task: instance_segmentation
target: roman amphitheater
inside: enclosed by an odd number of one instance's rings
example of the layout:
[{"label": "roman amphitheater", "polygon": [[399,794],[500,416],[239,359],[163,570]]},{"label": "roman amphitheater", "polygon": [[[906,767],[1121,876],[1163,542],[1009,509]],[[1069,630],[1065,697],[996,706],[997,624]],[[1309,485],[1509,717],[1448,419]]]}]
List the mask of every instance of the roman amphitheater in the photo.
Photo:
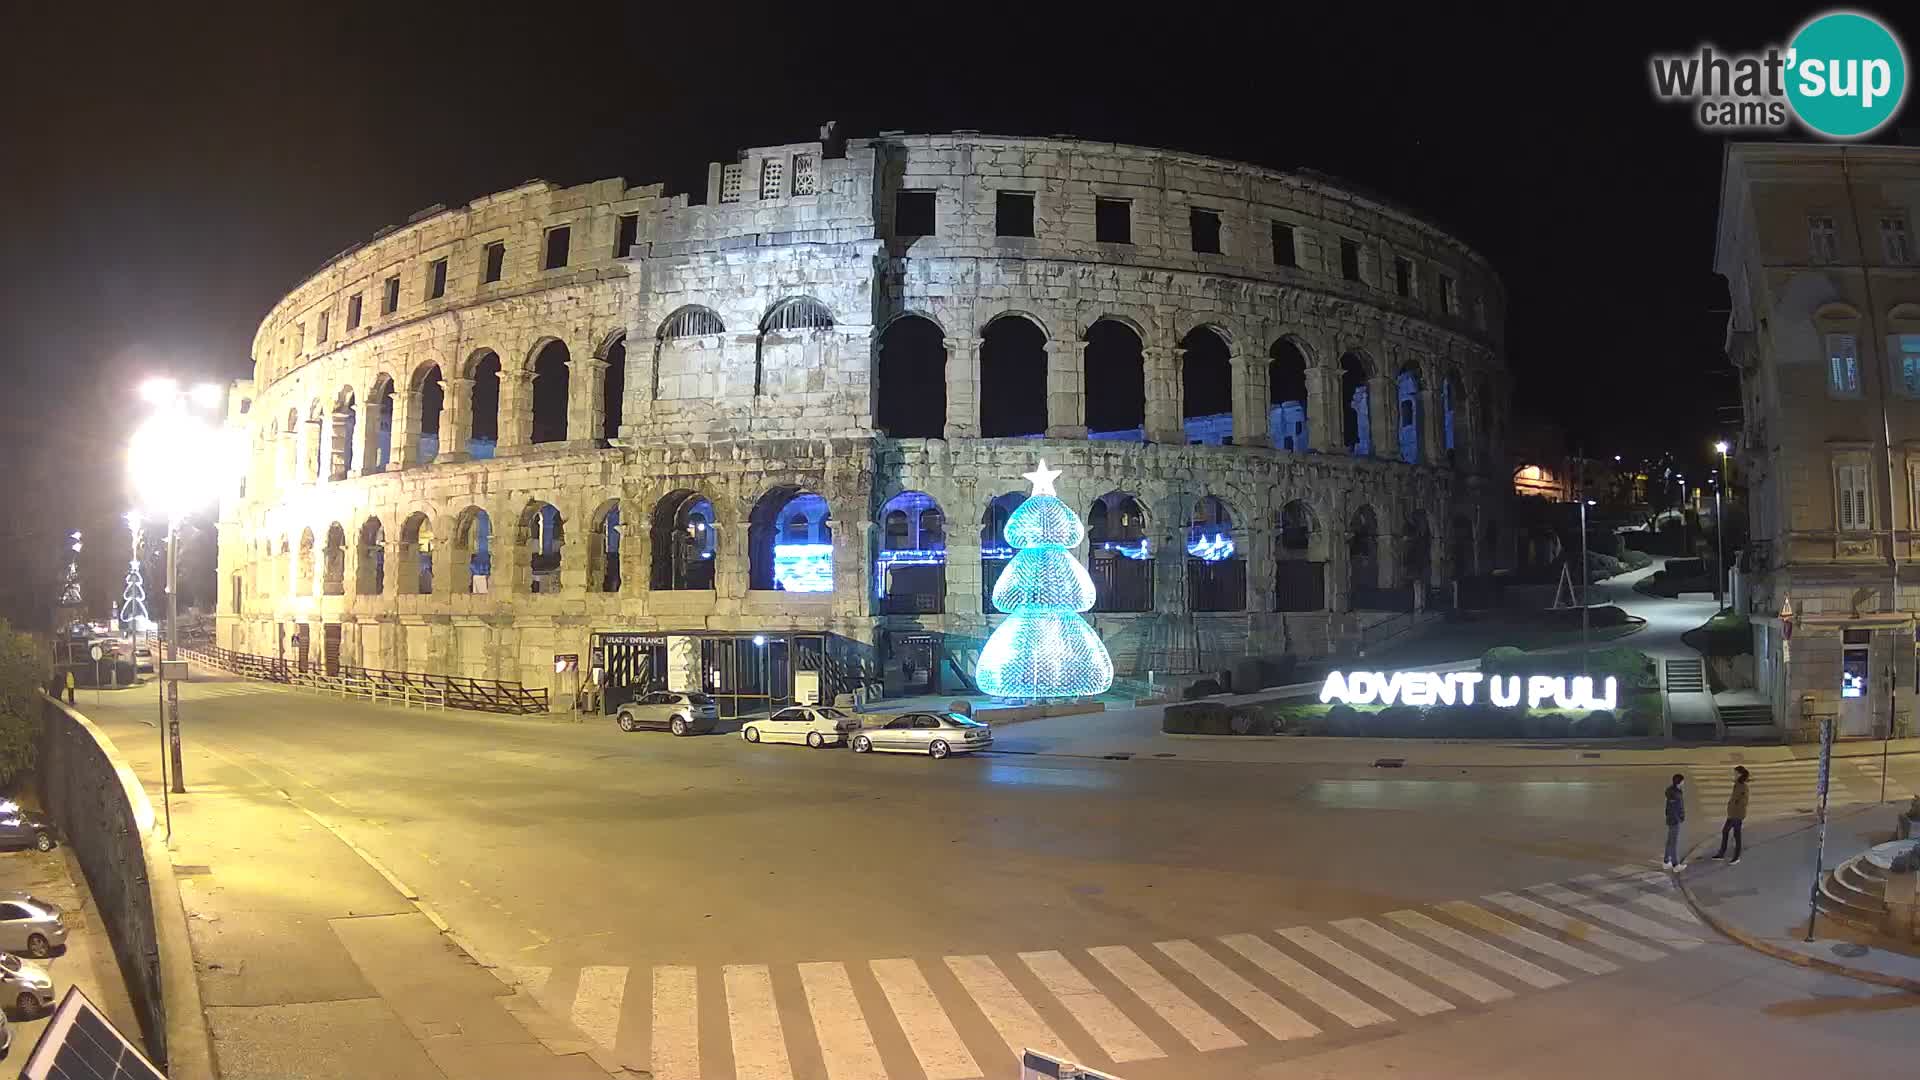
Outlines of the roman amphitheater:
[{"label": "roman amphitheater", "polygon": [[611,179],[566,188],[538,180],[452,209],[434,207],[333,258],[269,311],[253,343],[254,379],[234,384],[226,414],[252,450],[244,480],[220,509],[218,646],[305,667],[355,667],[507,680],[552,691],[558,709],[601,673],[609,702],[648,688],[706,689],[731,711],[864,690],[868,696],[963,692],[993,620],[991,584],[1010,554],[999,531],[1039,458],[1062,470],[1058,493],[1083,513],[1099,603],[1090,615],[1123,677],[1215,670],[1245,656],[1340,652],[1407,622],[1501,558],[1504,291],[1485,259],[1409,212],[1328,178],[1128,145],[966,133],[844,139],[827,126],[818,141],[751,149],[710,168],[702,199]]}]

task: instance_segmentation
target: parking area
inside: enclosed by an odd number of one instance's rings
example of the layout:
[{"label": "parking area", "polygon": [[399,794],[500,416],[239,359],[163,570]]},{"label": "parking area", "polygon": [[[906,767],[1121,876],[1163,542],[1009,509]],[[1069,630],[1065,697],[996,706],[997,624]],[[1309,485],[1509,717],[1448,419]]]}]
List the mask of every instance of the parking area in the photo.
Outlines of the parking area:
[{"label": "parking area", "polygon": [[[56,846],[52,851],[0,850],[0,893],[24,892],[58,906],[68,934],[65,943],[44,960],[21,959],[44,967],[53,980],[52,994],[55,1001],[75,984],[123,1031],[138,1039],[137,1021],[110,946],[79,867],[65,846]],[[5,1017],[12,1030],[12,1048],[0,1075],[12,1075],[33,1045],[51,1013],[51,1008],[23,1011],[10,991],[3,1000]]]}]

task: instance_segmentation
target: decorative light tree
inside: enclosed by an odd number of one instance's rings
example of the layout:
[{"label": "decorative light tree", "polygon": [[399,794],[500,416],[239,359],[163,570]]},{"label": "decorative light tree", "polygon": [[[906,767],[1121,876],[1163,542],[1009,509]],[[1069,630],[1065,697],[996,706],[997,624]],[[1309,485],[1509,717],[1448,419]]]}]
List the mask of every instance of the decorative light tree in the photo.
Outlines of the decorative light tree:
[{"label": "decorative light tree", "polygon": [[141,567],[141,551],[143,539],[143,530],[137,512],[129,511],[125,517],[132,537],[132,556],[125,582],[119,615],[123,627],[130,631],[138,631],[151,621],[146,606],[146,599]]},{"label": "decorative light tree", "polygon": [[1114,676],[1111,659],[1097,633],[1079,614],[1092,608],[1096,592],[1086,569],[1069,551],[1086,537],[1080,517],[1054,494],[1053,482],[1059,473],[1041,461],[1035,471],[1023,475],[1033,484],[1032,494],[1009,516],[1003,534],[1016,553],[998,579],[993,592],[994,605],[1009,616],[989,637],[978,662],[976,680],[981,692],[998,698],[1025,699],[1077,697],[1098,694],[1110,688]]}]

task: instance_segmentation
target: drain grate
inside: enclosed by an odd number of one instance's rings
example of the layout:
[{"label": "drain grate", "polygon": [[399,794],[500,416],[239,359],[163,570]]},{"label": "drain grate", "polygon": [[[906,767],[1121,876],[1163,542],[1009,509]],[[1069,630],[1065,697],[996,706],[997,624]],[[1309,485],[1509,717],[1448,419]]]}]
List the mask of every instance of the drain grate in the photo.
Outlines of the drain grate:
[{"label": "drain grate", "polygon": [[1400,768],[1405,766],[1405,758],[1379,758],[1373,763],[1373,767],[1380,768]]},{"label": "drain grate", "polygon": [[1103,759],[1110,760],[1118,760],[1122,761],[1129,760],[1134,756],[1132,752],[1120,752],[1116,753],[1108,753],[1102,755]]},{"label": "drain grate", "polygon": [[1172,752],[1160,752],[1153,754],[1153,757],[1158,758],[1172,758],[1178,755]]},{"label": "drain grate", "polygon": [[1866,955],[1869,951],[1869,947],[1857,943],[1845,942],[1832,945],[1832,952],[1839,956],[1849,958],[1856,958]]},{"label": "drain grate", "polygon": [[174,864],[173,869],[175,876],[196,876],[207,875],[211,873],[211,867],[206,865]]}]

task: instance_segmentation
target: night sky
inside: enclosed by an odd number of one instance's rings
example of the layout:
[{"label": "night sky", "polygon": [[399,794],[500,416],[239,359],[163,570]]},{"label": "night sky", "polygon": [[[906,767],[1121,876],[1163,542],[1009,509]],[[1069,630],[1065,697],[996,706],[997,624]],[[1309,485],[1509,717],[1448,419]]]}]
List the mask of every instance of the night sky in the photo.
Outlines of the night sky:
[{"label": "night sky", "polygon": [[142,374],[221,379],[248,376],[251,335],[271,303],[332,255],[434,203],[456,204],[537,176],[568,184],[614,175],[702,192],[707,164],[746,146],[808,139],[829,118],[854,138],[886,130],[1056,134],[1172,147],[1283,168],[1310,167],[1380,193],[1433,219],[1490,258],[1510,290],[1508,360],[1516,381],[1516,413],[1551,419],[1594,454],[1703,450],[1712,433],[1737,423],[1737,385],[1720,352],[1726,292],[1711,270],[1721,142],[1650,96],[1647,55],[1707,42],[1741,50],[1781,41],[1818,6],[1721,5],[1700,15],[1673,5],[1541,5],[1508,13],[1473,4],[1098,5],[1041,15],[1044,5],[614,5],[522,4],[496,16],[475,6],[95,5],[12,4],[0,91],[0,355],[10,391],[0,397],[0,483],[6,484],[17,582],[66,527],[106,531],[124,502],[121,449]]}]

